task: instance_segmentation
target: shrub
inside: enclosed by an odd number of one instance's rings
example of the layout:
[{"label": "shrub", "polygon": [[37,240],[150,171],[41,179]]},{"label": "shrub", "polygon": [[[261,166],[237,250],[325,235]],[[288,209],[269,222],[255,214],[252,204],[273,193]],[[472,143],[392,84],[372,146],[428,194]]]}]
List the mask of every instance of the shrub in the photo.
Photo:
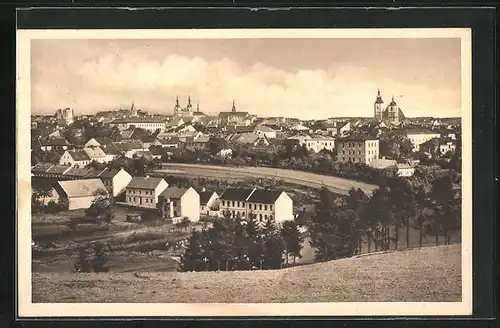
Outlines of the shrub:
[{"label": "shrub", "polygon": [[75,259],[74,264],[75,271],[79,273],[84,272],[84,273],[91,272],[92,268],[91,261],[91,254],[89,249],[87,248],[80,248],[77,254]]}]

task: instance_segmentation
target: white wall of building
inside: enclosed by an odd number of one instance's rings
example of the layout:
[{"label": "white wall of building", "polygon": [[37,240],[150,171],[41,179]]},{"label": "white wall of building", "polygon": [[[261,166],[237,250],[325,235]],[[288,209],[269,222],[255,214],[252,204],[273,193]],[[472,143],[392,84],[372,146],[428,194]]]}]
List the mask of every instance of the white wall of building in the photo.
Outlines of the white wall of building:
[{"label": "white wall of building", "polygon": [[181,217],[187,217],[193,222],[199,221],[200,217],[200,198],[198,193],[193,188],[189,188],[180,199],[180,211]]},{"label": "white wall of building", "polygon": [[276,201],[274,205],[275,209],[275,221],[277,222],[281,222],[294,219],[293,210],[293,200],[284,192],[283,191]]}]

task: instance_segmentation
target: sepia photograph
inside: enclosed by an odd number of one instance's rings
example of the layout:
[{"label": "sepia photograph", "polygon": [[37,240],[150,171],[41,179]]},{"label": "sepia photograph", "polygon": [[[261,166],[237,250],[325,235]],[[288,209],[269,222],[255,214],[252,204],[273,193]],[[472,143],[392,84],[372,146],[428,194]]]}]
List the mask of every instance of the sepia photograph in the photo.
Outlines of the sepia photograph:
[{"label": "sepia photograph", "polygon": [[156,316],[307,315],[406,315],[471,314],[472,306],[471,34],[469,29],[311,29],[221,30],[18,30],[17,104],[18,230],[18,280],[20,313],[29,316],[149,315]]}]

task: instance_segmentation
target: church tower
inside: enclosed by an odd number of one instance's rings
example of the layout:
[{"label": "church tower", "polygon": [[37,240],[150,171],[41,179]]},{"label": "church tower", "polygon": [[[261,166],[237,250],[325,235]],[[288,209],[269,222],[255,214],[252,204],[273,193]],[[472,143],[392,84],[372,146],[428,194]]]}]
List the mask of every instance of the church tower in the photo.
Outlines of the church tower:
[{"label": "church tower", "polygon": [[387,118],[390,123],[399,123],[399,109],[394,99],[394,97],[392,97],[392,99],[388,107],[387,108]]},{"label": "church tower", "polygon": [[233,98],[232,108],[232,112],[236,112],[235,102]]},{"label": "church tower", "polygon": [[137,117],[138,116],[138,112],[135,106],[134,102],[133,101],[131,107],[130,111],[130,115],[133,117]]},{"label": "church tower", "polygon": [[179,102],[179,98],[177,95],[176,102],[176,103],[174,107],[174,115],[176,116],[180,114],[181,108]]},{"label": "church tower", "polygon": [[384,103],[381,96],[380,90],[378,90],[377,96],[375,101],[374,104],[374,120],[379,121],[381,121],[383,118],[383,105]]},{"label": "church tower", "polygon": [[189,95],[188,97],[188,104],[186,108],[188,114],[191,115],[193,111],[193,107],[191,103],[191,99]]}]

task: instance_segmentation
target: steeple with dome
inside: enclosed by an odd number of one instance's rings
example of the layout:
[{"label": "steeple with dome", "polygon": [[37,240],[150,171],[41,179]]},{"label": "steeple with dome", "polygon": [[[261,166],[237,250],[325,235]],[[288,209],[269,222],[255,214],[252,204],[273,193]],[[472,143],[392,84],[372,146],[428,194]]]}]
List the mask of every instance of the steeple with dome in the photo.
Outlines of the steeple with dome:
[{"label": "steeple with dome", "polygon": [[398,124],[405,120],[405,116],[403,112],[394,100],[394,96],[393,95],[390,104],[383,110],[383,105],[384,103],[381,96],[380,90],[378,90],[376,99],[374,103],[374,120],[379,121],[383,121],[390,124]]}]

